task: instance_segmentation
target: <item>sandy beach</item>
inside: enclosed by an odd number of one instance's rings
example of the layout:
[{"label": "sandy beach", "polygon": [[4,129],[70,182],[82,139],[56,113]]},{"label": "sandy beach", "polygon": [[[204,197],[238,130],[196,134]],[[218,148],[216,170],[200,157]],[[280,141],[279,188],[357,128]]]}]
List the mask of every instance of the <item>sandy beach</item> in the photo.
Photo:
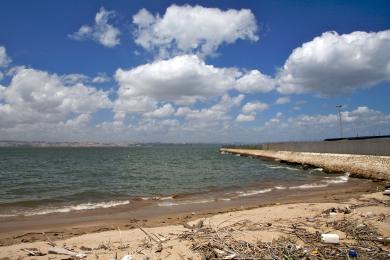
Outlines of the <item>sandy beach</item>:
[{"label": "sandy beach", "polygon": [[[365,246],[380,248],[389,253],[390,248],[377,241],[378,237],[388,237],[390,233],[390,197],[374,191],[384,188],[382,183],[371,182],[360,186],[353,185],[350,189],[338,189],[334,187],[315,191],[308,191],[284,198],[271,199],[266,203],[261,203],[259,199],[243,200],[236,204],[226,205],[219,203],[209,205],[195,206],[155,211],[153,216],[146,210],[138,210],[139,217],[131,216],[130,212],[137,212],[134,208],[130,210],[119,207],[106,210],[67,214],[56,214],[18,219],[1,220],[1,235],[0,259],[70,259],[67,255],[50,253],[54,247],[68,250],[88,259],[120,259],[126,255],[130,255],[135,259],[189,259],[196,259],[233,256],[238,257],[242,250],[229,245],[222,246],[217,243],[233,243],[245,241],[248,245],[258,245],[259,248],[281,237],[292,239],[294,245],[299,246],[300,251],[303,247],[311,257],[319,256],[326,246],[333,249],[334,245],[321,244],[316,237],[320,233],[338,233],[341,242],[335,247],[356,247],[361,251],[363,246],[355,240],[357,235],[350,230],[359,225],[375,232]],[[29,256],[29,252],[40,252],[43,256]],[[381,259],[383,251],[378,252],[377,259]],[[194,224],[199,226],[190,228]],[[317,245],[323,245],[322,249]]]}]

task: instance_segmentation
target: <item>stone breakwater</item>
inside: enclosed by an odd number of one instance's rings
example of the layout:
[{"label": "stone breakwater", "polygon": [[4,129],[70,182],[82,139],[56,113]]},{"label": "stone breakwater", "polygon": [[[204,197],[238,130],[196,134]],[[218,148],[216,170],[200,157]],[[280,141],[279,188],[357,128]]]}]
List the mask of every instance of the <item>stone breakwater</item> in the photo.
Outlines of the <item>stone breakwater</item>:
[{"label": "stone breakwater", "polygon": [[326,171],[331,172],[349,172],[354,177],[369,178],[369,179],[390,181],[390,156],[357,155],[351,154],[316,153],[304,152],[280,151],[245,149],[239,149],[221,148],[220,151],[226,153],[239,154],[243,156],[262,157],[278,160],[290,163],[294,163],[313,166],[322,168]]}]

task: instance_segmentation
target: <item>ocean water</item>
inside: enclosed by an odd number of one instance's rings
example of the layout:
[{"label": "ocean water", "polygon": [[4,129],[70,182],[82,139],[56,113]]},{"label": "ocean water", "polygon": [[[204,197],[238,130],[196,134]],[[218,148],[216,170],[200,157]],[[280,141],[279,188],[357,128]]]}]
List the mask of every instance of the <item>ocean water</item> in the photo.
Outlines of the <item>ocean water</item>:
[{"label": "ocean water", "polygon": [[[289,189],[294,190],[319,188],[348,182],[348,175],[327,175],[319,169],[304,169],[298,166],[290,166],[267,160],[219,153],[219,147],[214,145],[149,145],[140,147],[116,148],[0,148],[0,216],[29,215],[113,207],[127,204],[136,199],[146,200],[151,199],[158,200],[160,206],[170,206],[175,205],[174,199],[175,195],[215,193],[223,200],[229,200],[240,197],[259,195],[278,190]],[[204,203],[203,199],[192,203]]]}]

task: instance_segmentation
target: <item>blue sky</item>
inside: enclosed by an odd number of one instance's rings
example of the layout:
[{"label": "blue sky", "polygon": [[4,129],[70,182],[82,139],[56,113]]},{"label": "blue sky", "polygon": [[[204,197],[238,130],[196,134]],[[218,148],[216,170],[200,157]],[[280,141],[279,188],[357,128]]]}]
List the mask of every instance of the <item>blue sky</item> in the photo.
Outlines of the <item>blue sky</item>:
[{"label": "blue sky", "polygon": [[390,134],[390,4],[386,1],[152,1],[1,1],[0,8],[0,139],[16,140],[73,141],[214,142],[262,142],[284,140],[315,140],[338,136],[336,105],[343,104],[342,114],[345,136],[380,134]]}]

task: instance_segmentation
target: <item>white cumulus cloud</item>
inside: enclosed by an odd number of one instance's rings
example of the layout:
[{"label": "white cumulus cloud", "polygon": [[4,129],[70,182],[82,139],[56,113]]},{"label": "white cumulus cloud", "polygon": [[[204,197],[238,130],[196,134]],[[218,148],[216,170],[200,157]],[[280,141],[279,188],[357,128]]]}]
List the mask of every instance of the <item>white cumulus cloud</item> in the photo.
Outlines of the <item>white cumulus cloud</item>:
[{"label": "white cumulus cloud", "polygon": [[118,98],[115,102],[115,110],[125,112],[149,112],[156,109],[156,105],[160,102],[170,102],[179,105],[190,105],[199,102],[203,102],[209,99],[225,95],[230,90],[236,89],[241,92],[243,84],[242,79],[253,72],[245,74],[236,68],[221,68],[206,64],[202,59],[195,55],[182,55],[166,60],[159,60],[130,69],[118,69],[115,74],[115,78],[119,85],[118,94]]},{"label": "white cumulus cloud", "polygon": [[7,55],[6,48],[4,46],[0,46],[0,67],[4,67],[8,66],[11,61],[12,61],[10,57]]},{"label": "white cumulus cloud", "polygon": [[246,74],[237,81],[237,85],[236,89],[244,93],[263,92],[263,93],[272,91],[274,89],[275,85],[274,79],[273,79],[269,76],[262,74],[260,71],[256,70],[252,70]]},{"label": "white cumulus cloud", "polygon": [[356,89],[369,87],[384,81],[390,81],[390,30],[376,32],[368,32],[356,31],[349,34],[340,35],[335,32],[326,32],[310,41],[305,43],[300,47],[294,50],[285,63],[278,76],[279,91],[285,94],[309,92],[313,92],[328,96],[351,92]]},{"label": "white cumulus cloud", "polygon": [[0,87],[0,127],[12,127],[19,124],[58,123],[67,120],[71,114],[88,114],[93,113],[102,108],[107,108],[111,107],[111,103],[106,92],[97,90],[94,88],[86,86],[80,83],[73,85],[67,85],[62,81],[62,77],[42,71],[24,68],[26,69],[20,69],[15,73],[8,87]]},{"label": "white cumulus cloud", "polygon": [[129,70],[118,69],[115,74],[115,78],[118,82],[120,87],[118,91],[118,95],[121,102],[126,102],[138,97],[148,97],[155,100],[164,101],[170,101],[180,103],[193,103],[206,97],[218,96],[223,94],[235,85],[236,77],[241,74],[235,69],[218,68],[207,64],[195,55],[184,55],[175,57],[169,60],[162,60],[136,67]]},{"label": "white cumulus cloud", "polygon": [[240,114],[236,117],[236,121],[239,122],[250,122],[255,120],[255,115],[250,115]]},{"label": "white cumulus cloud", "polygon": [[283,96],[285,97],[279,97],[276,101],[275,103],[279,105],[290,103],[291,101],[289,97]]},{"label": "white cumulus cloud", "polygon": [[198,109],[191,109],[187,107],[180,107],[175,114],[176,116],[183,117],[187,120],[187,124],[188,128],[197,129],[206,129],[211,127],[215,127],[219,126],[226,127],[229,125],[232,120],[228,113],[232,108],[240,105],[245,96],[243,94],[233,97],[226,94],[220,98],[219,102],[208,108]]},{"label": "white cumulus cloud", "polygon": [[91,26],[87,25],[84,25],[79,28],[79,30],[69,35],[70,38],[76,40],[85,40],[89,39],[98,42],[106,47],[110,48],[120,44],[120,40],[119,37],[120,33],[119,29],[110,24],[109,25],[109,20],[116,16],[114,11],[108,11],[101,7],[95,17],[95,24]]},{"label": "white cumulus cloud", "polygon": [[230,9],[225,11],[217,8],[207,8],[200,6],[183,5],[185,6],[170,5],[163,16],[158,15],[154,15],[145,9],[141,9],[138,13],[133,16],[133,22],[137,28],[135,34],[135,43],[148,50],[153,51],[157,50],[161,56],[165,56],[174,55],[180,53],[196,53],[204,56],[212,54],[217,50],[220,45],[233,43],[239,39],[257,41],[258,37],[256,34],[257,30],[257,26],[255,17],[251,11],[247,9],[236,10]]},{"label": "white cumulus cloud", "polygon": [[168,103],[161,107],[156,109],[156,110],[143,114],[148,117],[154,117],[161,118],[171,116],[175,111],[174,107],[170,104]]},{"label": "white cumulus cloud", "polygon": [[265,110],[269,108],[269,105],[265,103],[259,102],[248,102],[242,107],[242,111],[247,114],[254,112],[260,112]]}]

